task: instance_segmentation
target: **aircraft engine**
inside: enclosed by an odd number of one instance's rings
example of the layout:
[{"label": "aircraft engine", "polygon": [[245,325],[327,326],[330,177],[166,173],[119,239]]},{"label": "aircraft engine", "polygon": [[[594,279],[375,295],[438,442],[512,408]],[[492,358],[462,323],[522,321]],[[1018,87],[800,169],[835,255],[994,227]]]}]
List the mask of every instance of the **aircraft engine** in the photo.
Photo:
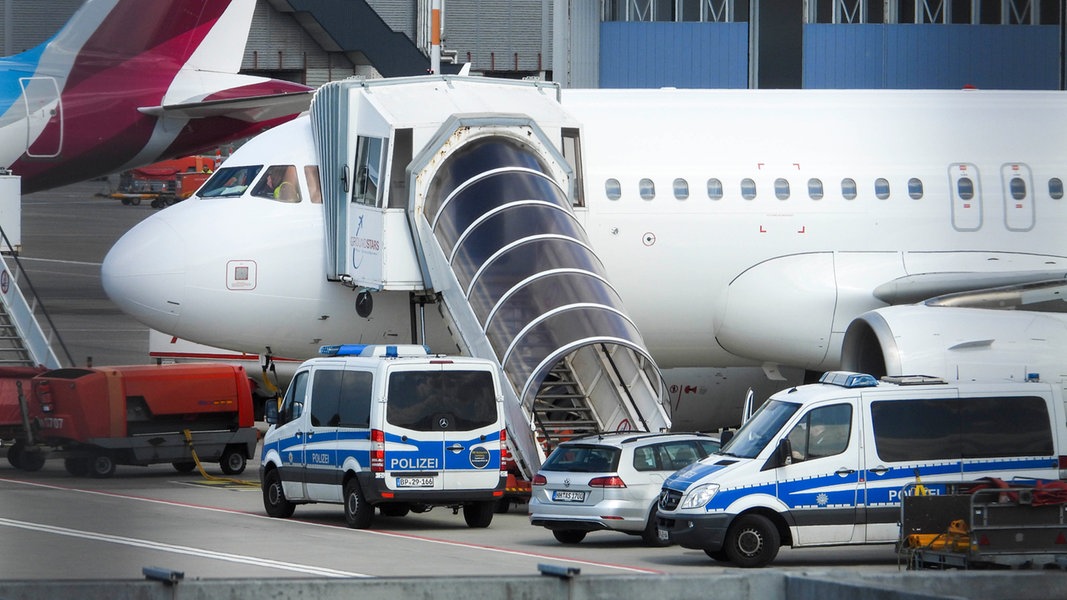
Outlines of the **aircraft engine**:
[{"label": "aircraft engine", "polygon": [[880,376],[924,374],[954,380],[1024,380],[1035,375],[1044,380],[1059,381],[1067,374],[1067,359],[1061,351],[1067,344],[1067,315],[1061,313],[940,306],[917,304],[882,308],[859,315],[847,328],[842,345],[841,368]]}]

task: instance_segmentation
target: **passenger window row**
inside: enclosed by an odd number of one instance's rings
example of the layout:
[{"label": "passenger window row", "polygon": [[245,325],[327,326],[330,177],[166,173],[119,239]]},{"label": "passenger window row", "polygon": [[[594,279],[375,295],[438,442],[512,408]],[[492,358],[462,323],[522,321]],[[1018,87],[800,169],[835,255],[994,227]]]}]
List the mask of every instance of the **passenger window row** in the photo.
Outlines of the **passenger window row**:
[{"label": "passenger window row", "polygon": [[[1023,200],[1027,198],[1027,184],[1024,178],[1016,176],[1008,180],[1008,190],[1013,200]],[[975,194],[975,183],[970,177],[961,177],[956,183],[958,197],[964,200],[971,200]],[[859,186],[853,178],[843,178],[840,183],[840,194],[846,200],[855,200],[859,195]],[[807,196],[813,200],[822,200],[826,192],[823,180],[811,177],[807,182]],[[638,184],[638,193],[641,199],[650,201],[656,198],[655,182],[649,178],[641,178]],[[678,200],[687,200],[690,196],[690,186],[688,180],[676,177],[672,184],[673,197]],[[779,200],[788,200],[792,194],[789,179],[777,178],[773,183],[773,194]],[[711,178],[706,181],[707,198],[720,201],[724,196],[724,185],[720,179]],[[605,191],[607,199],[615,201],[622,199],[622,185],[617,178],[608,178],[605,183]],[[886,178],[876,178],[873,189],[876,198],[883,200],[890,199],[892,186]],[[921,179],[912,177],[907,181],[907,193],[909,198],[916,200],[922,199],[924,195],[924,185]],[[746,200],[755,200],[758,194],[756,181],[751,178],[745,178],[740,181],[741,196]],[[1058,201],[1064,197],[1064,184],[1062,179],[1054,177],[1048,180],[1048,195]]]}]

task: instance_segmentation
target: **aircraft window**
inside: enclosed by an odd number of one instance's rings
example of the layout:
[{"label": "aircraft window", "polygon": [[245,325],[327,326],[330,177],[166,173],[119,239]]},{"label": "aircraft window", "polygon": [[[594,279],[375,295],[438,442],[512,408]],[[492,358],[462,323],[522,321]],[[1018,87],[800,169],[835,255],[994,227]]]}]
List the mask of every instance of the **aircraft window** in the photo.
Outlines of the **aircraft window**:
[{"label": "aircraft window", "polygon": [[1019,177],[1013,177],[1010,181],[1009,187],[1011,195],[1014,200],[1021,200],[1025,199],[1027,194],[1025,181]]},{"label": "aircraft window", "polygon": [[673,189],[675,198],[679,200],[686,200],[689,196],[689,188],[687,180],[683,178],[676,178],[673,183]]},{"label": "aircraft window", "polygon": [[645,200],[651,200],[655,198],[655,186],[653,180],[646,178],[641,178],[639,185],[639,189],[640,197]]},{"label": "aircraft window", "polygon": [[884,200],[889,198],[890,194],[890,186],[888,181],[884,178],[878,178],[875,182],[875,193],[877,198]]},{"label": "aircraft window", "polygon": [[961,177],[957,182],[957,188],[960,199],[965,200],[971,200],[974,196],[974,182],[968,177]]},{"label": "aircraft window", "polygon": [[276,200],[281,202],[294,203],[300,202],[300,194],[296,168],[292,165],[272,165],[266,170],[265,174],[257,183],[251,192],[253,196]]},{"label": "aircraft window", "polygon": [[232,167],[222,168],[215,172],[212,176],[199,191],[198,195],[203,198],[220,197],[236,197],[242,195],[249,185],[255,178],[263,167],[259,165]]},{"label": "aircraft window", "polygon": [[908,182],[908,191],[910,198],[917,200],[922,198],[924,193],[922,180],[916,178],[911,178]]},{"label": "aircraft window", "polygon": [[823,198],[824,194],[823,182],[817,178],[811,178],[808,182],[808,189],[809,197],[813,200],[819,200]]},{"label": "aircraft window", "polygon": [[1064,185],[1061,179],[1057,178],[1051,178],[1049,181],[1049,193],[1052,198],[1058,200],[1064,198]]},{"label": "aircraft window", "polygon": [[305,178],[307,182],[310,199],[311,202],[321,204],[322,202],[321,188],[319,174],[319,170],[317,165],[305,165],[304,170]]},{"label": "aircraft window", "polygon": [[854,179],[850,178],[844,178],[841,183],[843,197],[847,200],[852,200],[856,199],[858,191],[857,185]]},{"label": "aircraft window", "polygon": [[622,194],[621,185],[618,179],[612,178],[605,181],[605,189],[608,199],[613,200],[619,200]]},{"label": "aircraft window", "polygon": [[707,192],[709,199],[716,200],[722,199],[723,195],[723,187],[721,181],[716,178],[712,178],[707,181]]},{"label": "aircraft window", "polygon": [[790,196],[790,186],[788,180],[784,178],[777,178],[774,183],[775,195],[780,200],[787,200]]},{"label": "aircraft window", "polygon": [[756,184],[752,178],[744,178],[741,182],[742,197],[747,200],[751,200],[755,199],[757,192]]}]

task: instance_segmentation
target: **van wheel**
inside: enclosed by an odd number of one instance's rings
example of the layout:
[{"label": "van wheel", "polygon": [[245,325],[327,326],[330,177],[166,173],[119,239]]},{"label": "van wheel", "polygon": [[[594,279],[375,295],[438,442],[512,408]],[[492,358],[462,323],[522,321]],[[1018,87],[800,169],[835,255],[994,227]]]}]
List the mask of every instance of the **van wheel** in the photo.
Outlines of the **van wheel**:
[{"label": "van wheel", "polygon": [[746,568],[762,567],[770,563],[777,555],[780,545],[780,538],[778,530],[770,520],[758,514],[749,514],[738,517],[728,530],[724,546],[725,555],[736,565]]},{"label": "van wheel", "polygon": [[723,549],[713,551],[706,549],[704,551],[707,556],[718,562],[727,562],[730,560]]},{"label": "van wheel", "polygon": [[374,507],[367,502],[361,491],[356,479],[352,478],[344,485],[344,510],[346,522],[349,528],[364,529],[370,527],[373,517]]},{"label": "van wheel", "polygon": [[496,501],[483,501],[464,504],[463,509],[464,519],[469,528],[486,528],[491,524],[496,506]]},{"label": "van wheel", "polygon": [[645,528],[641,534],[642,540],[647,547],[665,547],[670,545],[669,541],[660,539],[659,534],[657,520],[657,511],[655,505],[649,515]]},{"label": "van wheel", "polygon": [[223,473],[229,475],[236,475],[241,473],[245,470],[246,464],[246,459],[243,453],[238,449],[234,447],[227,447],[224,452],[220,460],[220,467]]},{"label": "van wheel", "polygon": [[264,474],[261,486],[262,491],[264,508],[268,516],[276,518],[286,518],[291,517],[295,509],[295,505],[286,499],[279,474],[277,469],[271,469]]}]

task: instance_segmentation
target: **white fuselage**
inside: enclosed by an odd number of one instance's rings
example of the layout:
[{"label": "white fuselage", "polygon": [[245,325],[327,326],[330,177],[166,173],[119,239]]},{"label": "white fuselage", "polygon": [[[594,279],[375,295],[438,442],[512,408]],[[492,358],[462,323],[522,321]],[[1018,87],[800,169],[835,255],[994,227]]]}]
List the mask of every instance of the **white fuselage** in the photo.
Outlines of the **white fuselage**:
[{"label": "white fuselage", "polygon": [[[785,365],[819,370],[837,366],[844,330],[855,316],[894,302],[874,290],[901,277],[932,274],[934,292],[957,291],[937,277],[963,273],[1063,275],[1067,268],[1062,232],[1067,224],[1067,199],[1062,198],[1067,165],[1067,96],[1060,92],[884,91],[563,90],[562,106],[581,126],[583,204],[574,211],[659,367]],[[356,316],[354,291],[324,277],[323,205],[312,202],[306,178],[300,180],[303,202],[287,203],[254,197],[190,199],[148,218],[118,242],[102,266],[105,290],[122,308],[151,327],[188,340],[251,353],[300,358],[310,356],[324,343],[409,343],[415,336],[408,292],[377,292],[369,318]],[[317,161],[307,116],[262,134],[234,153],[224,166],[294,164],[300,173]],[[454,352],[454,342],[432,304],[425,311],[426,340],[435,351]],[[239,263],[252,278],[233,282],[233,265]]]}]

